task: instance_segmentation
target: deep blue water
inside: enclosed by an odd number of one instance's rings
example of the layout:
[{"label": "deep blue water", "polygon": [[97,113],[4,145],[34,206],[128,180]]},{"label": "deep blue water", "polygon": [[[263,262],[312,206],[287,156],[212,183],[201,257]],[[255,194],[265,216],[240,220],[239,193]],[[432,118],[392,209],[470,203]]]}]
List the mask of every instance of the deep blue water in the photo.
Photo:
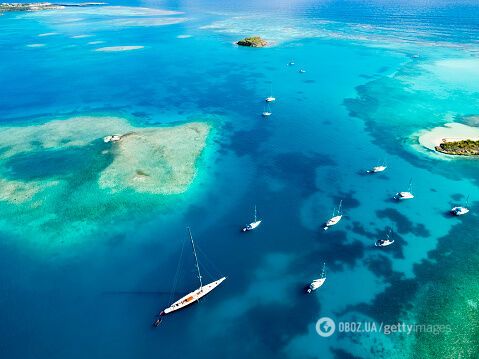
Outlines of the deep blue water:
[{"label": "deep blue water", "polygon": [[[62,13],[8,14],[0,17],[0,125],[23,126],[76,115],[125,117],[140,127],[204,119],[216,126],[214,153],[199,165],[200,179],[187,194],[173,198],[166,208],[126,204],[124,214],[108,221],[97,218],[102,227],[72,244],[45,225],[31,239],[21,235],[23,228],[37,223],[19,224],[4,211],[0,241],[0,350],[3,358],[144,358],[158,355],[165,358],[317,358],[382,357],[371,353],[367,336],[320,338],[313,327],[321,315],[344,320],[363,315],[390,320],[399,308],[390,304],[363,311],[385,288],[405,279],[415,280],[414,268],[458,222],[475,230],[476,215],[459,220],[443,215],[468,194],[477,202],[477,167],[469,161],[441,161],[417,152],[408,145],[414,131],[443,124],[449,112],[459,117],[478,113],[479,89],[436,80],[439,75],[424,66],[446,59],[478,59],[479,7],[475,1],[343,1],[203,1],[123,1],[116,4],[177,10],[186,21],[166,26],[128,26],[123,22],[105,22],[130,16],[75,12]],[[228,281],[200,303],[167,318],[156,331],[149,327],[154,314],[169,304],[170,292],[187,224],[191,226],[201,252],[200,259],[208,278],[225,275]],[[24,180],[72,177],[106,166],[91,160],[99,150],[93,145],[85,151],[55,150],[19,155],[2,164],[2,177]],[[231,43],[250,32],[275,40],[275,46],[264,49],[240,49]],[[178,292],[190,291],[197,285],[187,242]],[[324,261],[329,274],[325,286],[313,295],[304,297],[301,288],[320,273]],[[320,227],[341,199],[346,216],[335,229],[324,233]],[[264,222],[256,232],[243,235],[238,229],[250,220],[255,203]],[[396,245],[381,253],[372,245],[386,230],[393,227]],[[410,109],[402,91],[418,84],[431,85],[416,96],[421,105]],[[392,202],[391,195],[406,188],[413,177],[416,200],[405,203]],[[277,98],[269,120],[262,120],[263,98],[272,92]],[[364,176],[364,170],[386,159],[389,169],[380,176]],[[123,52],[95,52],[96,47],[142,45],[143,49]],[[63,215],[77,210],[73,196],[54,204]],[[378,337],[385,350],[395,350],[397,343]],[[438,100],[453,95],[462,99],[446,106]],[[386,86],[399,71],[403,81]],[[382,262],[389,276],[376,269]],[[297,66],[285,66],[293,58]]]}]

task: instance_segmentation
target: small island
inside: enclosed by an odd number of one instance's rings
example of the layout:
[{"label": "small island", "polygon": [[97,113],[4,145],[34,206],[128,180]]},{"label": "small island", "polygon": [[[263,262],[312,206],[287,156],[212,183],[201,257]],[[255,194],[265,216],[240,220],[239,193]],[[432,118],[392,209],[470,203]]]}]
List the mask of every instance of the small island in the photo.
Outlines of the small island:
[{"label": "small island", "polygon": [[479,156],[479,127],[467,125],[462,123],[454,122],[452,123],[447,123],[441,126],[428,130],[423,130],[413,136],[416,136],[420,145],[432,151],[450,155],[471,156]]},{"label": "small island", "polygon": [[13,11],[32,11],[49,10],[53,10],[62,9],[65,7],[47,2],[40,3],[0,3],[0,12]]},{"label": "small island", "polygon": [[67,7],[81,7],[92,6],[107,5],[103,2],[92,2],[65,4],[58,4],[46,2],[39,2],[37,3],[0,3],[0,12],[27,11],[57,10],[66,8]]},{"label": "small island", "polygon": [[251,47],[264,47],[268,45],[267,41],[258,36],[254,36],[252,37],[248,37],[238,41],[238,42],[235,43],[240,46]]},{"label": "small island", "polygon": [[454,141],[445,141],[439,145],[434,148],[439,152],[451,155],[474,156],[479,156],[479,140],[477,141],[466,139],[468,140]]}]

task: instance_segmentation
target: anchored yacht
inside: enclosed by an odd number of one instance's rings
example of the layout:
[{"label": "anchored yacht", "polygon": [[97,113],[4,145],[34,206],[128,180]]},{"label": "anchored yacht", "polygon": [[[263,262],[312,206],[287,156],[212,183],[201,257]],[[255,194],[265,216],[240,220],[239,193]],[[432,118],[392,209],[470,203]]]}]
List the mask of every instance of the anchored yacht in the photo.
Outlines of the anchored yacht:
[{"label": "anchored yacht", "polygon": [[388,246],[394,243],[394,241],[395,240],[391,239],[391,233],[392,231],[389,227],[388,233],[387,231],[386,238],[384,239],[380,239],[375,242],[375,246],[379,247],[383,247]]},{"label": "anchored yacht", "polygon": [[397,200],[402,200],[413,199],[414,197],[414,195],[412,193],[412,178],[409,183],[408,190],[403,192],[398,192],[393,198]]},{"label": "anchored yacht", "polygon": [[153,326],[157,326],[161,323],[162,317],[166,315],[184,308],[198,301],[218,287],[227,277],[223,277],[216,280],[207,284],[203,284],[197,255],[193,238],[191,232],[190,228],[188,226],[188,231],[190,239],[195,260],[195,264],[198,276],[199,282],[199,288],[187,294],[176,301],[162,311],[155,319]]},{"label": "anchored yacht", "polygon": [[468,205],[469,200],[469,196],[468,195],[465,206],[459,206],[453,207],[450,211],[451,214],[455,216],[460,216],[468,213],[469,212]]},{"label": "anchored yacht", "polygon": [[251,231],[255,229],[260,225],[262,221],[257,219],[257,209],[255,204],[254,211],[254,221],[244,227],[243,227],[242,231],[244,232]]},{"label": "anchored yacht", "polygon": [[320,278],[316,279],[313,280],[306,289],[306,293],[308,293],[308,294],[317,289],[323,285],[326,279],[325,270],[325,263],[323,263],[323,269]]},{"label": "anchored yacht", "polygon": [[332,217],[325,223],[323,228],[324,230],[328,230],[329,228],[330,227],[335,225],[341,220],[343,215],[342,210],[342,199],[339,204],[338,208],[336,211],[336,207],[333,211]]}]

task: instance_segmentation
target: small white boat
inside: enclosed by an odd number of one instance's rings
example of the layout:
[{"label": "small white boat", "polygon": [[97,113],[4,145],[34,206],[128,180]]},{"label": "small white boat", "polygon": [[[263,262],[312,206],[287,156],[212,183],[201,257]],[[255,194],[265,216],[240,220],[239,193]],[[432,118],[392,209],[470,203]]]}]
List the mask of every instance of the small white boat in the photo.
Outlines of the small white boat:
[{"label": "small white boat", "polygon": [[153,326],[156,327],[161,323],[162,317],[168,314],[184,308],[198,301],[202,298],[208,294],[221,284],[226,278],[226,276],[205,285],[203,285],[202,280],[199,264],[194,243],[190,228],[188,226],[188,231],[193,251],[200,287],[197,289],[187,294],[176,301],[162,311],[159,315],[155,317],[155,321],[153,322]]},{"label": "small white boat", "polygon": [[294,66],[295,64],[295,63],[292,59],[288,64],[288,66]]},{"label": "small white boat", "polygon": [[414,197],[414,195],[412,193],[412,180],[410,180],[408,188],[408,191],[400,192],[396,193],[394,197],[393,198],[397,200],[402,200],[413,199]]},{"label": "small white boat", "polygon": [[394,243],[394,241],[395,240],[391,239],[391,229],[389,229],[386,235],[386,238],[384,239],[380,239],[375,242],[375,246],[379,247],[383,247],[388,246]]},{"label": "small white boat", "polygon": [[377,165],[379,166],[375,166],[371,169],[366,171],[366,172],[371,174],[378,173],[385,171],[387,168],[387,166],[385,165]]},{"label": "small white boat", "polygon": [[469,200],[469,196],[466,201],[466,202],[465,206],[459,206],[453,207],[450,211],[451,214],[455,216],[460,216],[468,213],[469,211],[469,209],[467,208]]},{"label": "small white boat", "polygon": [[262,113],[263,118],[264,117],[268,117],[272,115],[271,109],[270,108],[268,104]]},{"label": "small white boat", "polygon": [[456,216],[460,216],[468,213],[469,211],[469,209],[465,207],[459,206],[451,209],[451,214],[455,215]]},{"label": "small white boat", "polygon": [[251,231],[255,229],[260,225],[262,221],[257,219],[257,209],[255,204],[254,213],[254,221],[242,228],[242,231],[245,232]]},{"label": "small white boat", "polygon": [[307,72],[305,71],[307,70],[302,69],[301,68],[298,72],[302,74]]},{"label": "small white boat", "polygon": [[103,139],[105,143],[113,142],[117,142],[120,141],[122,136],[118,134],[114,134],[114,135],[105,136]]},{"label": "small white boat", "polygon": [[311,293],[311,292],[316,290],[323,285],[326,280],[325,269],[325,263],[323,263],[323,269],[320,278],[316,279],[313,280],[306,289],[306,293]]},{"label": "small white boat", "polygon": [[343,215],[342,210],[342,200],[341,200],[337,210],[336,211],[336,207],[333,211],[332,217],[325,223],[323,228],[324,230],[328,230],[329,228],[330,227],[335,225],[341,220]]},{"label": "small white boat", "polygon": [[266,98],[265,101],[269,103],[272,102],[276,101],[276,98],[272,96],[270,96]]}]

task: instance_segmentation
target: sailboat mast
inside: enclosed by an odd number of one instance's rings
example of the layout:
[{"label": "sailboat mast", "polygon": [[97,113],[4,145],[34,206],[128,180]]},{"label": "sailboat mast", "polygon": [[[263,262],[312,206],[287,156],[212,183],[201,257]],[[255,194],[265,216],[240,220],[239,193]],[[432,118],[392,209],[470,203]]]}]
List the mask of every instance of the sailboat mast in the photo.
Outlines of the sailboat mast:
[{"label": "sailboat mast", "polygon": [[200,271],[197,255],[195,247],[194,242],[191,231],[190,227],[187,227],[189,234],[191,242],[194,255],[195,259],[196,267],[198,273],[198,277],[200,282],[200,291],[202,288],[202,277]]},{"label": "sailboat mast", "polygon": [[254,211],[254,222],[257,222],[257,208],[255,204]]}]

